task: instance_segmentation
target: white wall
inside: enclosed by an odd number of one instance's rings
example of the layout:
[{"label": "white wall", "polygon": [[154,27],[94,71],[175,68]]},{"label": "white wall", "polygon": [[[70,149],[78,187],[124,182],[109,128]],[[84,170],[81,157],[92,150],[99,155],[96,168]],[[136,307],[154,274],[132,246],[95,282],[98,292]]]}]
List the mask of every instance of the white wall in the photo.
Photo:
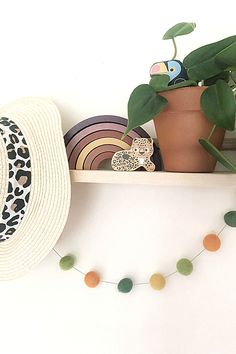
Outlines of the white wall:
[{"label": "white wall", "polygon": [[[180,21],[197,21],[197,29],[193,34],[178,39],[179,59],[198,46],[235,34],[235,5],[228,0],[219,5],[215,2],[201,2],[179,1],[174,2],[142,1],[43,1],[23,1],[1,1],[1,18],[0,22],[1,44],[0,68],[1,90],[0,103],[3,104],[16,98],[29,95],[51,96],[61,109],[64,132],[79,121],[97,114],[113,114],[126,116],[126,105],[130,92],[137,84],[148,81],[149,66],[155,61],[171,58],[172,52],[171,43],[160,40],[166,29]],[[156,292],[147,286],[136,287],[130,295],[119,294],[113,285],[102,285],[95,289],[87,289],[79,273],[72,271],[66,273],[59,270],[57,256],[53,252],[33,271],[21,279],[0,284],[1,303],[0,316],[0,354],[7,354],[96,354],[236,354],[236,306],[235,299],[236,243],[235,230],[227,228],[223,235],[223,248],[216,254],[205,254],[194,263],[195,269],[191,277],[172,276],[163,292]],[[97,269],[107,279],[118,280],[124,276],[130,276],[138,282],[148,279],[152,272],[159,271],[167,273],[175,269],[175,261],[184,256],[191,257],[201,249],[201,240],[205,233],[221,229],[223,213],[235,208],[235,189],[161,188],[148,186],[90,185],[83,186],[78,184],[71,187],[73,195],[70,216],[64,232],[57,246],[61,253],[73,252],[78,255],[78,266],[84,270]],[[146,127],[150,133],[155,134],[150,122]]]}]

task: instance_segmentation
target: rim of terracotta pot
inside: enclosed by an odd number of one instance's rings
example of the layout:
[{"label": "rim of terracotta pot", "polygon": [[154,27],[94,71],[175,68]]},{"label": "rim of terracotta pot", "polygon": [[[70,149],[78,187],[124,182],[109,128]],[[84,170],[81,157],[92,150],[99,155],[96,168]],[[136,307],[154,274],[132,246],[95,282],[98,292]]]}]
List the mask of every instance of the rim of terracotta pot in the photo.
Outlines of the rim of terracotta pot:
[{"label": "rim of terracotta pot", "polygon": [[203,92],[206,90],[207,86],[192,86],[190,87],[186,87],[174,89],[175,90],[164,91],[160,93],[159,94],[167,99],[169,103],[163,111],[168,110],[168,112],[175,111],[197,111],[201,110],[200,98]]}]

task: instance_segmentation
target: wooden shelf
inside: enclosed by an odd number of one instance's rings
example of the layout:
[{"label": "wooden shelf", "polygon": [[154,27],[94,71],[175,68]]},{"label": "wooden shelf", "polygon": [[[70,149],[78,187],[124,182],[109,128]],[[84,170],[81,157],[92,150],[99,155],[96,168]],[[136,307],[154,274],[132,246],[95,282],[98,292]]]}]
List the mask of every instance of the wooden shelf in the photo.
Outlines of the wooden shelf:
[{"label": "wooden shelf", "polygon": [[147,185],[170,186],[189,186],[212,187],[220,186],[225,187],[236,187],[236,174],[226,172],[202,173],[183,173],[161,172],[147,172],[143,171],[125,172],[120,172],[104,170],[98,170],[94,171],[90,170],[70,170],[71,182],[83,183],[110,184],[128,184]]}]

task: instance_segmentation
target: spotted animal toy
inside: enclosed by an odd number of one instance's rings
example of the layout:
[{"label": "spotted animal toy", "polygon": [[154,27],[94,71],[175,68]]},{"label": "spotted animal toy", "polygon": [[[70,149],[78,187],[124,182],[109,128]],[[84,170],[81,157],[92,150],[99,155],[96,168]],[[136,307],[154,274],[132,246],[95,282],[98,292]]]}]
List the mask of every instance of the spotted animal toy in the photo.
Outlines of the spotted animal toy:
[{"label": "spotted animal toy", "polygon": [[151,67],[150,72],[150,76],[152,77],[157,75],[161,75],[165,74],[169,76],[169,81],[168,86],[170,86],[188,80],[188,77],[187,72],[181,61],[177,60],[169,60],[167,61],[160,62],[154,63]]},{"label": "spotted animal toy", "polygon": [[111,164],[113,169],[117,171],[132,171],[136,170],[142,166],[145,170],[152,173],[155,169],[155,165],[150,159],[153,154],[154,150],[153,145],[153,140],[150,138],[135,138],[132,143],[130,150],[124,150],[116,152],[113,156]]}]

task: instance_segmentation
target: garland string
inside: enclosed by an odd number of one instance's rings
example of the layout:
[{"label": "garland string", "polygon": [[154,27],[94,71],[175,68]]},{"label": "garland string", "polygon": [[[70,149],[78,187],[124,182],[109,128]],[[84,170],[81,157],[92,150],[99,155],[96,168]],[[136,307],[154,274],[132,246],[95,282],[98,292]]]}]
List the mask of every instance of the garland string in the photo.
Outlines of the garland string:
[{"label": "garland string", "polygon": [[[145,282],[133,283],[130,278],[125,278],[118,282],[107,280],[101,280],[97,272],[92,272],[86,273],[77,267],[75,265],[75,259],[72,255],[68,255],[64,257],[54,248],[52,249],[55,253],[60,259],[60,265],[63,270],[68,270],[72,268],[84,276],[86,285],[92,288],[98,285],[98,283],[103,283],[110,284],[118,286],[118,290],[125,293],[129,292],[134,286],[146,285],[150,284],[156,290],[161,290],[165,285],[165,279],[169,278],[175,274],[180,273],[184,275],[189,275],[192,271],[192,263],[206,251],[206,250],[213,251],[217,250],[220,246],[216,249],[207,249],[207,247],[204,248],[199,252],[190,260],[186,259],[182,259],[179,261],[186,261],[189,268],[189,265],[191,269],[186,271],[186,269],[180,268],[172,272],[166,275],[162,275],[157,273],[152,276],[156,276],[156,280],[152,282],[149,279],[149,282]],[[218,233],[214,234],[207,235],[205,238],[209,236],[219,237],[227,226],[236,227],[236,211],[229,211],[225,216],[225,223]]]}]

